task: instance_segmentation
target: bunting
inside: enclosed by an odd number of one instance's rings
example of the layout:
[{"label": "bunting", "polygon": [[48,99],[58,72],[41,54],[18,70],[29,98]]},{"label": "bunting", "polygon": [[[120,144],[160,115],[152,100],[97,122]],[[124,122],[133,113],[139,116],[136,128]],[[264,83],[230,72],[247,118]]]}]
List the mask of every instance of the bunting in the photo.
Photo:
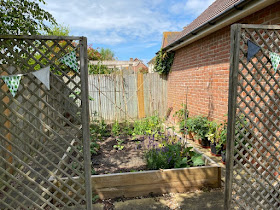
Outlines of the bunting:
[{"label": "bunting", "polygon": [[78,64],[76,56],[76,52],[75,50],[71,52],[65,55],[65,56],[60,59],[60,62],[64,63],[66,65],[72,69],[77,72],[79,72],[78,68]]},{"label": "bunting", "polygon": [[2,78],[8,87],[10,91],[10,92],[13,96],[14,98],[16,94],[19,87],[20,82],[22,74],[21,76],[20,74],[18,75],[2,76]]},{"label": "bunting", "polygon": [[45,85],[48,90],[50,90],[50,81],[49,83],[50,77],[50,66],[48,66],[46,67],[41,69],[37,71],[31,73],[35,76],[35,77]]},{"label": "bunting", "polygon": [[272,68],[273,67],[275,71],[277,71],[279,63],[280,63],[280,56],[278,54],[271,52],[269,52],[270,58],[272,64]]},{"label": "bunting", "polygon": [[248,49],[247,56],[247,61],[249,62],[251,58],[255,56],[255,54],[262,48],[251,41],[249,40],[247,40]]},{"label": "bunting", "polygon": [[[13,97],[15,97],[16,94],[19,87],[22,76],[29,74],[31,73],[27,73],[25,74],[21,74],[5,76],[0,76],[4,81],[9,89],[9,90]],[[48,66],[46,67],[34,72],[31,72],[37,79],[45,85],[48,90],[50,90],[50,66]],[[71,52],[59,59],[60,61],[61,62],[68,66],[75,71],[78,72],[78,64],[76,56],[76,52],[75,50]]]}]

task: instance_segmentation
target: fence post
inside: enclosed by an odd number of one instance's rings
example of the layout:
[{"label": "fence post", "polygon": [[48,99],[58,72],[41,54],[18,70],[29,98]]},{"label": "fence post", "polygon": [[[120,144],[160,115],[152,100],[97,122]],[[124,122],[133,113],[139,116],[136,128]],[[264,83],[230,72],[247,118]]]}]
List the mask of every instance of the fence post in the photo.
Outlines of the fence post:
[{"label": "fence post", "polygon": [[235,130],[236,110],[237,88],[239,61],[240,34],[241,27],[238,23],[231,26],[231,43],[230,66],[229,84],[228,107],[228,121],[227,132],[226,155],[226,175],[225,192],[224,209],[226,210],[231,208],[232,192],[233,168],[234,145],[235,137]]},{"label": "fence post", "polygon": [[138,92],[137,90],[138,104],[138,116],[140,119],[145,117],[145,113],[144,98],[144,88],[143,84],[144,82],[144,78],[143,73],[137,73],[137,88]]},{"label": "fence post", "polygon": [[92,208],[92,198],[91,177],[91,164],[90,143],[89,121],[89,102],[88,95],[89,97],[88,88],[88,78],[87,45],[87,39],[86,37],[82,37],[80,41],[80,65],[81,77],[82,109],[82,120],[83,142],[84,164],[85,176],[86,198],[86,204],[87,210],[91,210]]}]

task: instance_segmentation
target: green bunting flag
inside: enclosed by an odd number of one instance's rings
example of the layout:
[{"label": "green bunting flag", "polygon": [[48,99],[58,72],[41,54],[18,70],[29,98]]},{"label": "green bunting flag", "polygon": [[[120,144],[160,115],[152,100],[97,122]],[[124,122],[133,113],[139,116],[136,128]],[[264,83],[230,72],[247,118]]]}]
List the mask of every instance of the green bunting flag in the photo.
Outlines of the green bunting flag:
[{"label": "green bunting flag", "polygon": [[75,50],[73,51],[72,52],[67,54],[59,60],[63,63],[72,69],[77,72],[79,71],[78,69],[78,65],[76,56],[76,52]]},{"label": "green bunting flag", "polygon": [[272,61],[272,65],[275,71],[277,71],[279,63],[280,63],[280,56],[278,54],[271,52],[269,52],[271,63]]},{"label": "green bunting flag", "polygon": [[2,78],[8,87],[10,91],[13,96],[14,97],[15,97],[17,90],[18,90],[21,78],[22,75],[13,75],[9,76],[2,76]]}]

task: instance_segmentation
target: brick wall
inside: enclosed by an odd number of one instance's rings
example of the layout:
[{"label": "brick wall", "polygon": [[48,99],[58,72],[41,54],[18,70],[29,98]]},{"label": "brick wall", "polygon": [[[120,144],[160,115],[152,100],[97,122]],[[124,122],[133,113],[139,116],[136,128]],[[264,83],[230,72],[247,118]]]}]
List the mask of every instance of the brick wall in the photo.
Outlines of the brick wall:
[{"label": "brick wall", "polygon": [[[220,121],[226,118],[227,110],[229,71],[230,43],[230,25],[208,36],[182,48],[176,51],[172,71],[168,77],[168,107],[174,107],[170,117],[171,122],[175,120],[172,116],[176,110],[180,109],[182,103],[185,103],[187,94],[187,107],[191,116],[198,115],[203,115],[209,117],[210,121],[214,119]],[[262,24],[280,24],[280,2],[278,2],[237,22],[239,23]]]}]

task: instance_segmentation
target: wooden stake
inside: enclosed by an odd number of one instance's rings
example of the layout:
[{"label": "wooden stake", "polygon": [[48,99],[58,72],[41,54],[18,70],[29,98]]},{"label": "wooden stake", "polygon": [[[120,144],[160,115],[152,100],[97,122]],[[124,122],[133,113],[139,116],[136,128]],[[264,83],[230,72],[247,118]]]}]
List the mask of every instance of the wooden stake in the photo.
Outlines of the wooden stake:
[{"label": "wooden stake", "polygon": [[144,78],[142,73],[138,73],[137,76],[137,88],[138,92],[137,90],[138,104],[138,116],[140,119],[145,117],[145,113],[144,98],[144,89],[143,85],[144,81]]}]

